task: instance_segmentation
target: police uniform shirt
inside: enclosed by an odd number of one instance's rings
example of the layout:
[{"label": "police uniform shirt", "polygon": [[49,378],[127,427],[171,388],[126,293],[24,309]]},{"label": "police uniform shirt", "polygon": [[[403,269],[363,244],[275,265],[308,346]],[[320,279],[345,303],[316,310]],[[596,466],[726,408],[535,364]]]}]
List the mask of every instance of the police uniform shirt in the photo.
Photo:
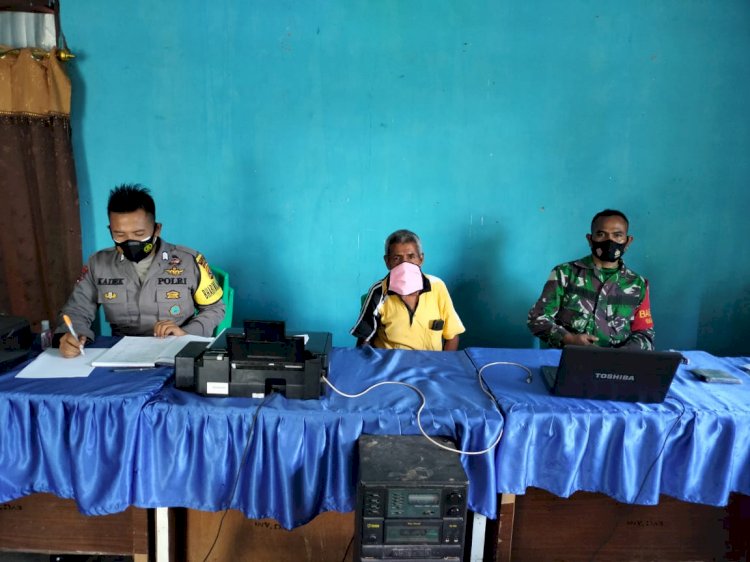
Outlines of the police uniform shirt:
[{"label": "police uniform shirt", "polygon": [[138,277],[142,284],[154,259],[155,252],[151,252],[147,257],[138,262],[132,262],[135,269]]},{"label": "police uniform shirt", "polygon": [[464,332],[465,328],[454,308],[446,286],[443,281],[436,277],[423,274],[423,288],[413,314],[398,295],[388,291],[389,276],[372,286],[363,305],[359,318],[351,331],[352,335],[365,341],[369,341],[374,347],[387,348],[441,351],[443,347],[443,340],[449,340]]},{"label": "police uniform shirt", "polygon": [[[90,339],[95,339],[91,328],[98,306],[102,305],[107,321],[111,324],[113,335],[132,335],[153,336],[154,325],[159,321],[170,320],[190,334],[210,336],[224,317],[225,307],[222,298],[222,292],[203,256],[190,248],[174,245],[160,239],[151,263],[142,281],[135,266],[113,247],[94,253],[84,268],[71,296],[61,312],[69,316],[77,333]],[[61,320],[56,332],[61,334],[67,330]]]}]

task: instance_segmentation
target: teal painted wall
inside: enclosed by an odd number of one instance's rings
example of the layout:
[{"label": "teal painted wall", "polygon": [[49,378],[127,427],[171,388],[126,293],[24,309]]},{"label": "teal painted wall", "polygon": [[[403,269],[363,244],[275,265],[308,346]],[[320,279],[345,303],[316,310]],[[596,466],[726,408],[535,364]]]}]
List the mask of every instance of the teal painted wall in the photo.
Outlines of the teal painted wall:
[{"label": "teal painted wall", "polygon": [[291,326],[333,331],[335,345],[351,345],[348,329],[357,317],[360,295],[384,273],[382,241],[391,230],[410,227],[422,236],[426,255],[424,270],[446,280],[468,331],[462,344],[507,347],[532,345],[524,320],[553,265],[585,255],[589,218],[602,207],[620,208],[630,216],[634,240],[626,263],[650,279],[658,348],[704,349],[721,354],[750,354],[746,333],[750,331],[750,255],[746,215],[750,206],[750,4],[746,0],[706,1],[459,1],[178,2],[76,0],[63,5],[64,31],[79,59],[70,66],[74,88],[74,131],[86,255],[109,244],[105,207],[109,188],[121,182],[139,181],[153,188],[165,239],[202,250],[211,262],[230,271],[237,294],[235,318],[282,318]]}]

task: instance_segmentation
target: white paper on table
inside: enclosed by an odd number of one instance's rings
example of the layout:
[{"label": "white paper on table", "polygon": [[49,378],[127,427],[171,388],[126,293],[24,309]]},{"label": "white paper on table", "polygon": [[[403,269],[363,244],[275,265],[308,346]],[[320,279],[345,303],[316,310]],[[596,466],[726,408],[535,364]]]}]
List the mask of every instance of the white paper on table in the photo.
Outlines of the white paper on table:
[{"label": "white paper on table", "polygon": [[73,358],[63,358],[58,349],[47,349],[17,374],[16,378],[42,379],[61,378],[88,377],[94,368],[91,363],[103,354],[108,348],[87,348],[84,355],[79,355]]}]

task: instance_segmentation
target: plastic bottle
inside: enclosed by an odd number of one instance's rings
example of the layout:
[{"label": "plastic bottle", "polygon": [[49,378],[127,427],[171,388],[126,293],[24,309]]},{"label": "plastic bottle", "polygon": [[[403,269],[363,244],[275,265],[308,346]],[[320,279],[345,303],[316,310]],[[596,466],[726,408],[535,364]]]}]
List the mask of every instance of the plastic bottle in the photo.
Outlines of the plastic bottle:
[{"label": "plastic bottle", "polygon": [[53,333],[50,327],[49,320],[41,320],[41,348],[44,350],[52,345],[53,337]]}]

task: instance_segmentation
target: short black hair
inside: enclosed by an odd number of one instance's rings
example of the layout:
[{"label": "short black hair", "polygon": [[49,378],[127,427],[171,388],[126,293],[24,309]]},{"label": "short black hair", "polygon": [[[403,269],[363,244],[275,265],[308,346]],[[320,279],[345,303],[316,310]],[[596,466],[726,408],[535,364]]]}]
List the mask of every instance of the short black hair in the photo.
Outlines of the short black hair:
[{"label": "short black hair", "polygon": [[606,209],[597,213],[593,218],[591,222],[591,231],[593,234],[594,225],[598,219],[605,217],[616,216],[620,216],[625,222],[629,230],[629,222],[625,214],[618,210],[610,209]]},{"label": "short black hair", "polygon": [[155,204],[153,198],[151,197],[149,189],[139,184],[123,184],[111,189],[107,208],[108,214],[113,213],[130,213],[142,209],[155,220]]}]

